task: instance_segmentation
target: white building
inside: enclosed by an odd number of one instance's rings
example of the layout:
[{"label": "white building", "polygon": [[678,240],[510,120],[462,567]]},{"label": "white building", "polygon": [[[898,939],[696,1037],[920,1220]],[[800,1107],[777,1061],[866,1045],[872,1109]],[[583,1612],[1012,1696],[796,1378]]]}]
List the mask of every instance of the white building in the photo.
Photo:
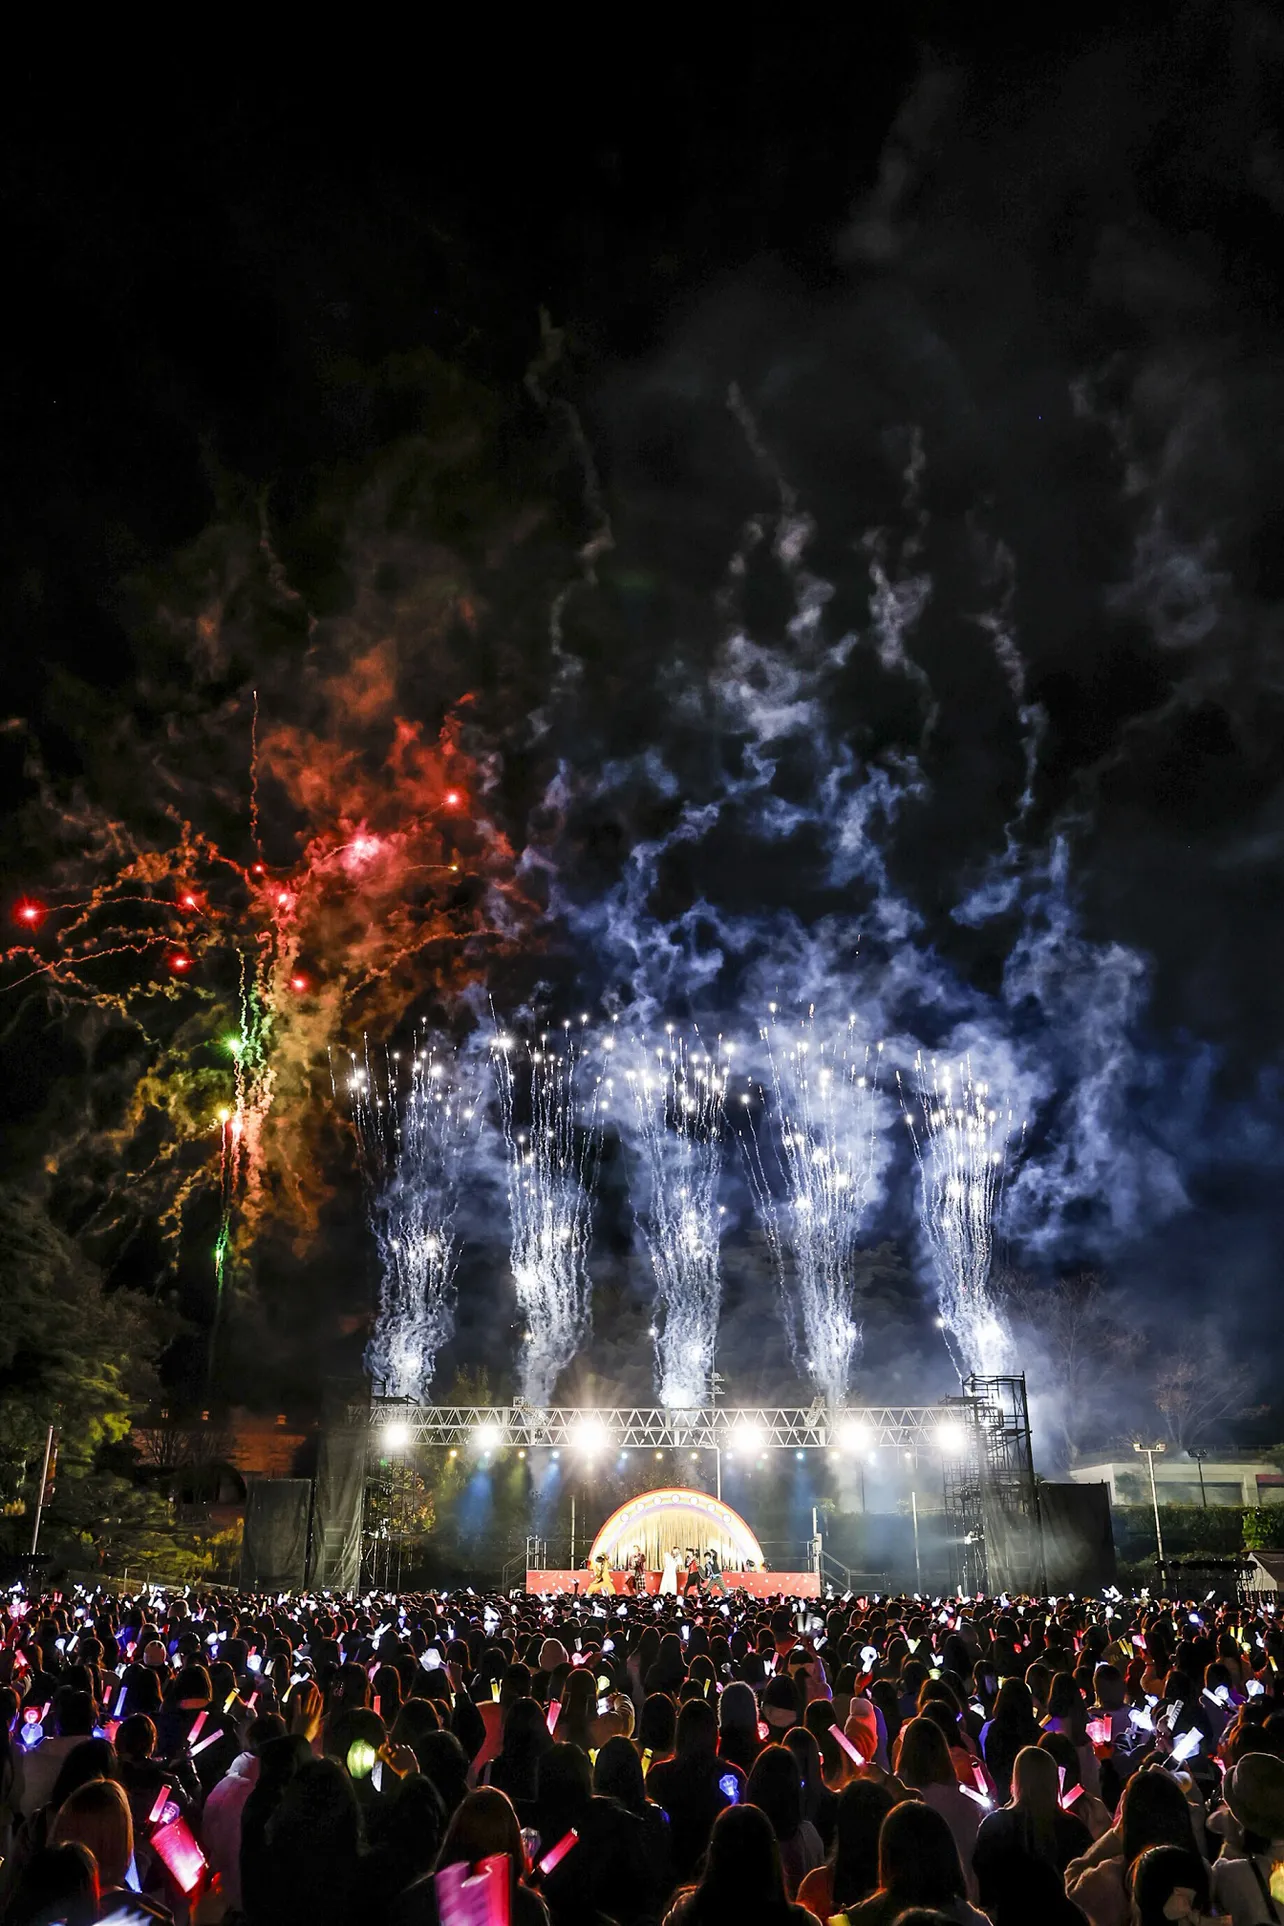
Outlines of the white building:
[{"label": "white building", "polygon": [[[1160,1505],[1173,1504],[1221,1506],[1245,1508],[1284,1502],[1284,1473],[1267,1461],[1209,1456],[1200,1463],[1182,1452],[1172,1451],[1153,1457],[1156,1494]],[[1088,1484],[1105,1483],[1109,1488],[1112,1505],[1135,1505],[1151,1503],[1150,1476],[1145,1455],[1134,1454],[1078,1464],[1068,1473],[1071,1481]]]}]

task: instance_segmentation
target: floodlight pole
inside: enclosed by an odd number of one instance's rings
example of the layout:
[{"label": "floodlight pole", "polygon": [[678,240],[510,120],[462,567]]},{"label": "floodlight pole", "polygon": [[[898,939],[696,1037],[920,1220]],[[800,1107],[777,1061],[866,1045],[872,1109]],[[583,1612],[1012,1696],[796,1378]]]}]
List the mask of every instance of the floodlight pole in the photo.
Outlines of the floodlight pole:
[{"label": "floodlight pole", "polygon": [[1162,1454],[1166,1448],[1162,1441],[1152,1445],[1145,1445],[1134,1441],[1134,1451],[1147,1457],[1157,1546],[1157,1560],[1161,1575],[1166,1575],[1166,1566],[1154,1468],[1154,1458],[1157,1453]]},{"label": "floodlight pole", "polygon": [[55,1433],[55,1426],[51,1423],[48,1428],[39,1489],[33,1525],[31,1548],[32,1557],[36,1554],[44,1509]]}]

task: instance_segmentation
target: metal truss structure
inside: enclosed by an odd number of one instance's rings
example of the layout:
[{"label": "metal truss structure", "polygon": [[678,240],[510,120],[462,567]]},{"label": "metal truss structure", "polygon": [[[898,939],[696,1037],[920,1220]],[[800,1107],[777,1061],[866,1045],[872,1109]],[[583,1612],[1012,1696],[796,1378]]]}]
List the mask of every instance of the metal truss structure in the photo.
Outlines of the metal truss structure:
[{"label": "metal truss structure", "polygon": [[350,1421],[367,1424],[376,1444],[396,1438],[396,1448],[483,1446],[488,1449],[543,1447],[571,1448],[597,1442],[619,1449],[645,1448],[728,1449],[744,1448],[828,1449],[891,1447],[950,1450],[969,1456],[980,1447],[987,1420],[985,1411],[966,1396],[927,1406],[851,1406],[832,1411],[819,1402],[807,1408],[723,1405],[684,1410],[649,1407],[567,1407],[536,1409],[517,1402],[510,1406],[430,1406],[407,1400],[378,1398],[352,1412]]}]

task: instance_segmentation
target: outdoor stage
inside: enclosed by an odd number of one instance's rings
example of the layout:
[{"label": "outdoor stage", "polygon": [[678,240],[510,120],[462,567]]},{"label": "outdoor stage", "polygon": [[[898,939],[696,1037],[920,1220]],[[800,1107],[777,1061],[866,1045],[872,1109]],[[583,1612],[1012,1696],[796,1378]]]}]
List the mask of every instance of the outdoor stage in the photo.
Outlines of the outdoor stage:
[{"label": "outdoor stage", "polygon": [[727,1592],[742,1589],[759,1598],[782,1593],[817,1598],[821,1590],[818,1572],[768,1572],[760,1543],[742,1516],[720,1499],[699,1489],[666,1487],[641,1494],[617,1508],[598,1531],[582,1570],[527,1570],[527,1591],[541,1593],[587,1591],[595,1559],[604,1554],[610,1562],[612,1587],[616,1596],[628,1596],[628,1559],[637,1551],[645,1564],[643,1588],[647,1595],[658,1596],[665,1556],[673,1553],[681,1566],[689,1549],[703,1558],[711,1550],[717,1554]]},{"label": "outdoor stage", "polygon": [[[779,1572],[756,1569],[749,1571],[725,1570],[723,1576],[728,1593],[743,1589],[752,1596],[765,1598],[781,1594],[791,1597],[820,1597],[820,1579],[814,1572]],[[583,1595],[593,1575],[587,1568],[574,1571],[528,1570],[526,1574],[526,1588],[529,1592],[544,1595],[578,1592]],[[625,1598],[629,1597],[624,1570],[613,1570],[610,1577],[616,1594]],[[646,1592],[650,1595],[658,1595],[661,1574],[656,1571],[646,1573]],[[703,1592],[704,1603],[717,1605],[719,1594]]]}]

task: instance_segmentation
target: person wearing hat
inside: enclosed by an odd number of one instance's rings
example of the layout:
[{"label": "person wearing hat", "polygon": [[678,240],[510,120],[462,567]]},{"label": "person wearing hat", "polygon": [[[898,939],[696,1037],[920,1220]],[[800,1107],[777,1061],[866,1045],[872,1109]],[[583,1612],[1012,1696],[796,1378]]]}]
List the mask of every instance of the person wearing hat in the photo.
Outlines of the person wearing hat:
[{"label": "person wearing hat", "polygon": [[776,1676],[770,1679],[763,1690],[760,1703],[762,1719],[771,1730],[771,1737],[776,1740],[783,1738],[785,1732],[799,1722],[799,1709],[797,1692],[793,1681],[787,1677]]},{"label": "person wearing hat", "polygon": [[1246,1752],[1224,1777],[1224,1798],[1243,1832],[1243,1857],[1219,1857],[1212,1869],[1212,1898],[1219,1911],[1229,1915],[1234,1926],[1256,1926],[1256,1922],[1284,1922],[1284,1902],[1271,1897],[1272,1868],[1284,1859],[1284,1761],[1269,1752]]}]

